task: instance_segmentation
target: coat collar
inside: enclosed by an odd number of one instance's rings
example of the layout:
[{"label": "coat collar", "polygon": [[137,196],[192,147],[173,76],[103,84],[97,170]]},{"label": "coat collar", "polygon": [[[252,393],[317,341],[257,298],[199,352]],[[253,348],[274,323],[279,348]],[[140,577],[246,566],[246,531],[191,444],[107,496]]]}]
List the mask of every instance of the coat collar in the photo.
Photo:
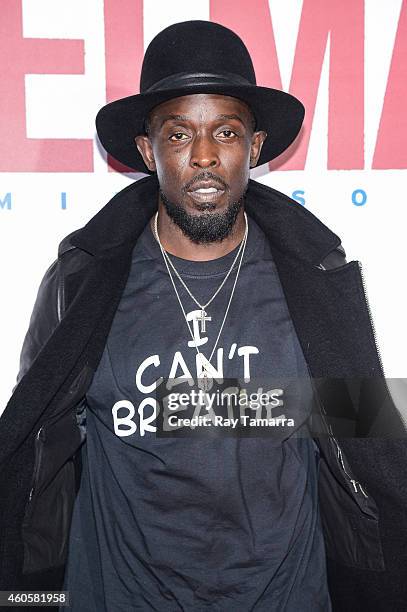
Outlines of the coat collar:
[{"label": "coat collar", "polygon": [[[275,248],[282,252],[316,265],[330,252],[340,244],[340,238],[309,211],[285,194],[250,179],[245,199],[245,209],[266,234]],[[94,255],[98,256],[127,242],[134,244],[146,225],[157,209],[158,191],[158,183],[155,175],[142,179],[130,185],[119,192],[80,230],[70,237],[69,244],[80,248]],[[67,245],[63,244],[62,251]]]}]

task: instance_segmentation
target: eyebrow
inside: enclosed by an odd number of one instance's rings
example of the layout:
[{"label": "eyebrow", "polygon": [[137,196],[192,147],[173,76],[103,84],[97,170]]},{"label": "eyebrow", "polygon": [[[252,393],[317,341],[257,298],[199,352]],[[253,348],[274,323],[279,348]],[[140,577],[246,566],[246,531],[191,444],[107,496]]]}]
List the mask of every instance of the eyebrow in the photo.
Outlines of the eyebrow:
[{"label": "eyebrow", "polygon": [[173,120],[174,121],[188,121],[188,117],[184,115],[174,114],[170,114],[165,116],[164,116],[161,122],[160,127],[161,128],[164,124],[165,122]]},{"label": "eyebrow", "polygon": [[239,115],[235,114],[221,114],[216,117],[216,120],[237,120],[240,122],[244,125],[245,125],[243,120]]},{"label": "eyebrow", "polygon": [[[161,121],[160,128],[164,125],[165,122],[170,121],[187,121],[190,119],[185,115],[174,114],[170,114],[163,117]],[[239,115],[235,114],[220,114],[215,117],[215,120],[237,120],[245,125],[244,121]]]}]

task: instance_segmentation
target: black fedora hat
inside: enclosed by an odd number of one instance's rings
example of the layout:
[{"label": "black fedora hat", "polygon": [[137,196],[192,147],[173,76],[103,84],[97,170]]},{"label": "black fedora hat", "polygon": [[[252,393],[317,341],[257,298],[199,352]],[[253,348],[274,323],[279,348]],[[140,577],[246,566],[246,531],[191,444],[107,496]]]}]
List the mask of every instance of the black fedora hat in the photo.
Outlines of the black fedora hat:
[{"label": "black fedora hat", "polygon": [[169,99],[196,93],[214,93],[235,97],[248,104],[256,120],[256,130],[265,130],[269,134],[263,145],[257,166],[263,164],[280,155],[293,141],[300,131],[304,116],[304,107],[298,99],[283,91],[256,85],[256,78],[250,54],[240,37],[231,30],[219,24],[210,21],[192,20],[171,25],[159,33],[150,43],[145,53],[140,77],[140,93],[113,101],[100,109],[96,117],[96,129],[102,145],[112,157],[136,171],[149,172],[136,146],[134,137],[145,133],[145,119],[154,107]]}]

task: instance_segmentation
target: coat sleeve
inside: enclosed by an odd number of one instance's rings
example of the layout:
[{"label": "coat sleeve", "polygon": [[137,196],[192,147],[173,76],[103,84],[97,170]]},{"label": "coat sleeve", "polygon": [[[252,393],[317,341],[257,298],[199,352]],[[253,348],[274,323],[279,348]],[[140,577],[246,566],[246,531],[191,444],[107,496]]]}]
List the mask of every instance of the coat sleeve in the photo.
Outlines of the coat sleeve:
[{"label": "coat sleeve", "polygon": [[49,267],[46,271],[40,283],[30,320],[28,329],[25,336],[20,354],[19,367],[15,385],[12,390],[13,393],[20,381],[28,370],[60,321],[60,311],[58,286],[59,278],[59,263],[57,258]]}]

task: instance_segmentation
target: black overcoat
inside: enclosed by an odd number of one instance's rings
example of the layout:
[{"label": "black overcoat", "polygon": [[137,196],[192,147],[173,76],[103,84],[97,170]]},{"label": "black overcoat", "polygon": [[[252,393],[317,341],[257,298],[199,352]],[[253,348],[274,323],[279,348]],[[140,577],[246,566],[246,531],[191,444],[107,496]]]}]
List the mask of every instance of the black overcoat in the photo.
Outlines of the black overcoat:
[{"label": "black overcoat", "polygon": [[[366,550],[352,550],[362,530],[351,512],[340,510],[335,498],[335,469],[323,492],[329,579],[329,585],[335,611],[405,611],[407,606],[407,444],[404,439],[405,427],[383,383],[383,371],[377,349],[359,263],[352,261],[333,269],[323,269],[319,263],[341,243],[340,238],[303,207],[285,195],[251,180],[245,201],[245,209],[263,230],[268,238],[292,319],[311,374],[316,380],[322,403],[332,420],[330,424],[350,423],[358,438],[342,437],[339,442],[355,477],[353,485],[361,483],[371,499],[378,514],[378,523],[366,512],[364,525]],[[70,235],[69,248],[86,254],[87,264],[66,278],[63,291],[64,314],[46,342],[20,374],[18,382],[0,420],[0,522],[0,589],[56,589],[61,587],[64,565],[30,573],[22,573],[24,554],[22,531],[35,467],[35,439],[41,425],[75,403],[88,387],[101,357],[112,321],[128,276],[134,244],[157,208],[158,195],[156,177],[151,176],[134,183],[120,192],[82,228]],[[62,422],[65,428],[49,443],[47,452],[64,457],[77,450],[75,446],[74,418]],[[52,504],[45,494],[44,517],[57,513],[59,501],[67,492],[62,487]],[[367,541],[376,528],[382,546]],[[61,242],[58,260],[66,256],[62,247],[68,242]],[[55,483],[67,466],[62,465],[57,475],[52,476]],[[69,524],[70,516],[60,519]],[[343,461],[339,448],[337,460]],[[36,335],[32,327],[27,334]]]}]

